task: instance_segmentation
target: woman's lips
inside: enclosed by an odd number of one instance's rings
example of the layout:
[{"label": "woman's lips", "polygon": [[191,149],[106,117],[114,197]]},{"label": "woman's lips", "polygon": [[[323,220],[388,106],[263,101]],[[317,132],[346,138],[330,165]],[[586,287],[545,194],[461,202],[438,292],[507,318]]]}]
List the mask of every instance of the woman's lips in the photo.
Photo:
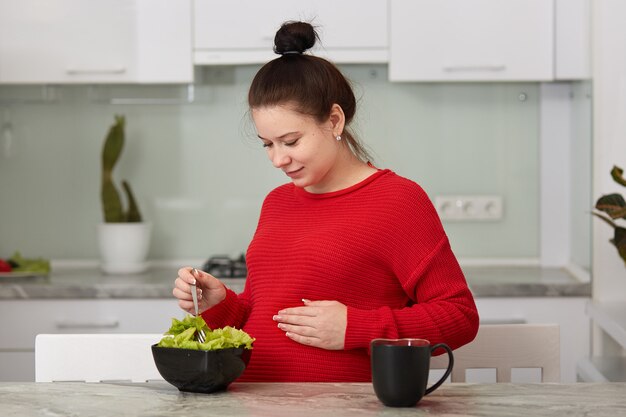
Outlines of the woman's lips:
[{"label": "woman's lips", "polygon": [[287,176],[291,177],[289,178],[294,178],[299,176],[303,169],[303,167],[299,168],[299,169],[286,172],[285,172]]}]

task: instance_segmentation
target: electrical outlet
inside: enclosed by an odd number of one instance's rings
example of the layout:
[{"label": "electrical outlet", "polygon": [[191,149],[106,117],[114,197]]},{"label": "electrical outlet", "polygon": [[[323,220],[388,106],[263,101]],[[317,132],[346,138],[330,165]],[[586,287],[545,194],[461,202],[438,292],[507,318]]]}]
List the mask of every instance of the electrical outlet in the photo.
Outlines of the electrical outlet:
[{"label": "electrical outlet", "polygon": [[458,196],[436,196],[434,204],[439,215],[442,220],[465,221],[493,221],[500,220],[503,215],[503,200],[501,196],[456,195]]}]

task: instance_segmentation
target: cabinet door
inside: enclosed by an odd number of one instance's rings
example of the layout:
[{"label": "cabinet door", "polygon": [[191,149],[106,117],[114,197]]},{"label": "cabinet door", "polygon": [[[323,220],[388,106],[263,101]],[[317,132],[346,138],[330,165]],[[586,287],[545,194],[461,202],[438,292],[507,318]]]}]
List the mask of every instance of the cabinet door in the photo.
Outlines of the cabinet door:
[{"label": "cabinet door", "polygon": [[171,318],[182,318],[185,314],[178,306],[174,299],[112,299],[110,300],[6,300],[0,303],[0,329],[11,336],[0,338],[0,351],[26,351],[35,349],[35,335],[43,333],[164,333],[171,324]]},{"label": "cabinet door", "polygon": [[190,1],[156,0],[100,0],[87,2],[80,0],[23,0],[16,2],[4,1],[0,3],[0,83],[94,83],[163,82],[190,82],[192,73],[190,24],[191,16]]},{"label": "cabinet door", "polygon": [[5,335],[0,338],[0,381],[34,381],[35,369],[35,358],[34,351],[36,334],[43,333],[164,333],[171,324],[171,318],[182,318],[185,314],[178,306],[174,299],[123,299],[87,300],[3,300],[0,304],[0,327]]},{"label": "cabinet door", "polygon": [[317,27],[321,40],[312,52],[318,55],[327,57],[337,62],[386,62],[388,42],[387,29],[387,0],[370,0],[366,2],[359,0],[268,0],[264,1],[248,0],[194,0],[194,63],[199,64],[218,64],[263,63],[276,57],[272,50],[275,33],[283,22],[290,20],[299,20],[308,21]]},{"label": "cabinet door", "polygon": [[553,79],[553,59],[554,5],[553,0],[391,0],[390,11],[390,53],[389,76],[391,81],[537,81]]},{"label": "cabinet door", "polygon": [[137,67],[137,83],[193,83],[192,40],[192,5],[191,0],[137,0],[136,30],[137,44],[135,48]]},{"label": "cabinet door", "polygon": [[555,7],[556,14],[555,41],[556,54],[555,59],[555,78],[559,80],[587,79],[591,78],[591,7],[590,0],[556,0]]}]

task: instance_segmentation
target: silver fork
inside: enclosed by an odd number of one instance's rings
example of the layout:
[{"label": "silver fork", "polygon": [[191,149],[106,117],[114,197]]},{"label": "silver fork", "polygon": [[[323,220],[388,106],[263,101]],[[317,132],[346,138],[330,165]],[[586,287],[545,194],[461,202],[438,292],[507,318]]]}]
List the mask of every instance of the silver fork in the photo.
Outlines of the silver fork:
[{"label": "silver fork", "polygon": [[[195,314],[196,318],[198,315],[198,305],[197,294],[196,285],[192,283],[191,287],[192,297],[194,306]],[[201,344],[205,342],[205,335],[204,330],[200,329],[198,332],[198,340]],[[198,272],[196,268],[192,268],[192,274],[197,281],[198,273]]]}]

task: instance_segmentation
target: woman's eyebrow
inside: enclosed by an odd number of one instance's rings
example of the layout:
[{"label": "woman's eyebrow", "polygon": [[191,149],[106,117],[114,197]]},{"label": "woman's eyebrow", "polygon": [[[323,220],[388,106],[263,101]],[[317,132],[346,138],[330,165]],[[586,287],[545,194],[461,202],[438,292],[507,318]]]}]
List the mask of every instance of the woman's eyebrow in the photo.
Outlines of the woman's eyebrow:
[{"label": "woman's eyebrow", "polygon": [[[294,132],[289,132],[282,135],[276,138],[277,140],[281,140],[290,135],[297,134],[300,132],[298,131],[292,131]],[[265,138],[264,138],[260,135],[256,135],[262,140],[270,140]]]}]

